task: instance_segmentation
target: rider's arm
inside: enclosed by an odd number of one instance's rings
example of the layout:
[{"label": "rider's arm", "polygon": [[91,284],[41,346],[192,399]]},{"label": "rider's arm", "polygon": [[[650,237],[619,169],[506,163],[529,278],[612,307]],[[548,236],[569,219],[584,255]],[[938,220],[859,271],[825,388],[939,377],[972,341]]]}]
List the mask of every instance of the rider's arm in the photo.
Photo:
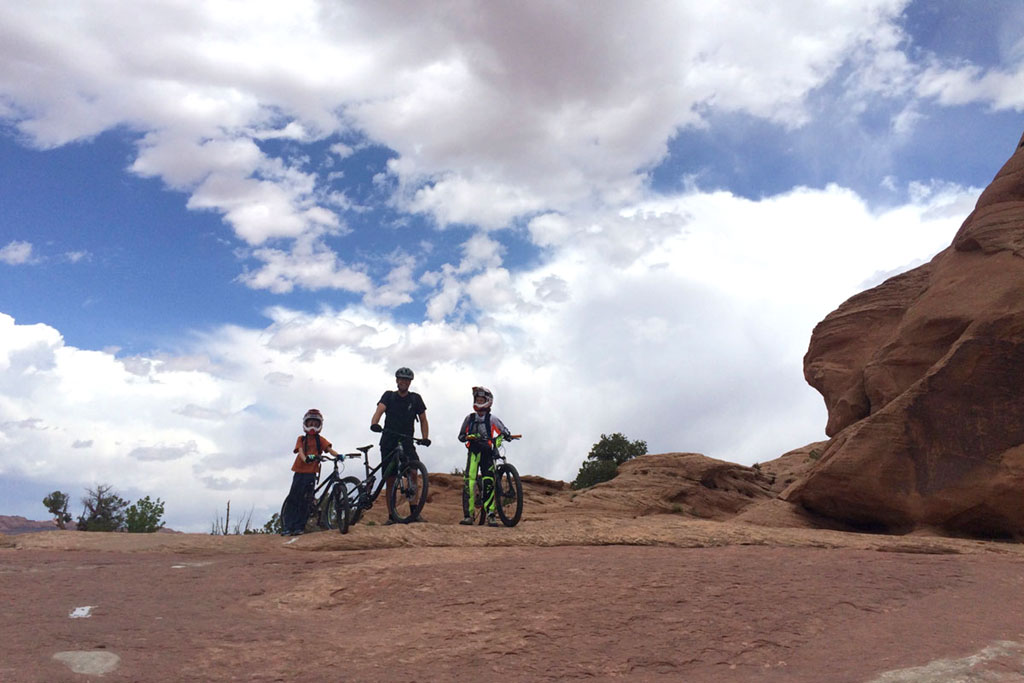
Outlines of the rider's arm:
[{"label": "rider's arm", "polygon": [[378,403],[375,411],[371,420],[371,425],[377,425],[381,417],[384,413],[387,407],[382,403]]},{"label": "rider's arm", "polygon": [[458,435],[458,440],[464,443],[467,439],[469,423],[472,415],[467,415],[463,422]]},{"label": "rider's arm", "polygon": [[492,429],[505,438],[511,437],[511,433],[502,420],[496,416],[492,415],[491,418]]},{"label": "rider's arm", "polygon": [[429,424],[427,420],[426,414],[425,410],[418,416],[421,429],[421,438],[425,440],[429,439]]}]

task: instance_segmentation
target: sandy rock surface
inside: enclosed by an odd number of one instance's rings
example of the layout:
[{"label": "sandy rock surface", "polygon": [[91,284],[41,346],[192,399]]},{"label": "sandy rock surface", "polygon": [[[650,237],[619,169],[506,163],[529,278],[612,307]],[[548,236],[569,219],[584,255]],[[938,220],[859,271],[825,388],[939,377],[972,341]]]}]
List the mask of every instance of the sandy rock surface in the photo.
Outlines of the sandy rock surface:
[{"label": "sandy rock surface", "polygon": [[681,515],[526,520],[511,530],[430,522],[404,526],[357,525],[345,536],[329,530],[292,539],[275,536],[143,535],[61,532],[0,536],[0,588],[6,611],[0,623],[0,681],[326,680],[468,681],[491,675],[506,680],[887,681],[1023,680],[1024,672],[1024,549],[1017,545],[919,536],[897,537],[695,520]]}]

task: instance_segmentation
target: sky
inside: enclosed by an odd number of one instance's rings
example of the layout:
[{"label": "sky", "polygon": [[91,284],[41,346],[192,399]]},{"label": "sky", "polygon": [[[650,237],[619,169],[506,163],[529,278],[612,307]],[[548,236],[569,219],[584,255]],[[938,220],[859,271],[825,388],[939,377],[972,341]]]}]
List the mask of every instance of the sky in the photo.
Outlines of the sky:
[{"label": "sky", "polygon": [[55,489],[71,494],[73,516],[87,488],[109,483],[124,499],[161,498],[168,527],[207,532],[228,501],[260,526],[278,508],[290,484],[291,450],[308,407],[325,412],[324,434],[342,453],[377,440],[368,428],[376,403],[400,366],[410,366],[427,407],[433,446],[419,450],[429,470],[448,473],[466,461],[455,436],[478,384],[495,392],[494,413],[523,438],[505,452],[523,473],[570,481],[600,435],[618,432],[647,442],[649,452],[693,452],[750,466],[825,437],[824,401],[803,379],[802,362],[814,325],[851,296],[927,261],[946,246],[1024,132],[1024,3],[884,0],[677,1],[349,2],[40,0],[0,4],[0,514],[46,519],[42,498]]}]

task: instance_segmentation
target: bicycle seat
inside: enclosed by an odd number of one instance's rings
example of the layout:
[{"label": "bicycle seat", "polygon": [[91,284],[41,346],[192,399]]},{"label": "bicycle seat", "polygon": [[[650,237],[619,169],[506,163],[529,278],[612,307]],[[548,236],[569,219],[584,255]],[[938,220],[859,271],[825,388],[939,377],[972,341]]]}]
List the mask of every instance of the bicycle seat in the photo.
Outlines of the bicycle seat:
[{"label": "bicycle seat", "polygon": [[361,452],[364,456],[367,455],[368,451],[372,449],[375,446],[372,444],[369,445],[361,447],[357,447],[357,450]]}]

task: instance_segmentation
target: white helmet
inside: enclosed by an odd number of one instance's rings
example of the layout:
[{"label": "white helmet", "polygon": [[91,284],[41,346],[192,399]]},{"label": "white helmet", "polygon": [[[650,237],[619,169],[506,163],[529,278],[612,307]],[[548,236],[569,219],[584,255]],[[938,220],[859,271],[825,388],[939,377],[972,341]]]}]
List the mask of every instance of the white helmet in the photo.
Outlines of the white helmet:
[{"label": "white helmet", "polygon": [[493,401],[493,395],[490,390],[484,387],[474,387],[472,389],[474,400],[473,409],[478,413],[483,413],[491,408]]},{"label": "white helmet", "polygon": [[302,424],[304,432],[312,434],[319,434],[322,428],[323,422],[323,417],[320,411],[316,409],[310,409],[305,414],[303,418]]}]

